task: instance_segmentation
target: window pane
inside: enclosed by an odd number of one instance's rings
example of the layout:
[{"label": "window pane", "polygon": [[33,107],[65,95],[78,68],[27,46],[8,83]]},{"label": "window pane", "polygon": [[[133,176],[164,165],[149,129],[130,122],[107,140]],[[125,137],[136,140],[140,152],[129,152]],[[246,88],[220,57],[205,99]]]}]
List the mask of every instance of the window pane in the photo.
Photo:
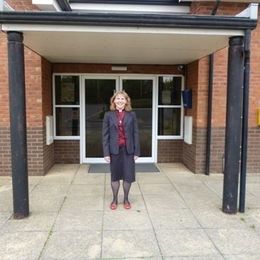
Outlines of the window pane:
[{"label": "window pane", "polygon": [[55,76],[55,91],[56,105],[78,105],[79,103],[79,77],[77,76]]},{"label": "window pane", "polygon": [[80,123],[79,122],[79,108],[56,108],[56,135],[59,136],[79,136]]},{"label": "window pane", "polygon": [[180,77],[169,77],[165,76],[163,77],[159,77],[159,100],[158,104],[161,105],[181,105],[181,98],[182,78]]},{"label": "window pane", "polygon": [[123,81],[123,88],[129,95],[131,99],[131,102],[133,109],[136,113],[138,122],[141,151],[141,157],[152,157],[152,102],[153,92],[152,94],[153,86],[153,80],[147,80],[139,79],[137,80],[127,79]]},{"label": "window pane", "polygon": [[116,79],[85,79],[85,112],[86,118],[85,116],[86,136],[86,157],[103,157],[102,138],[102,125],[103,119],[105,112],[109,110],[110,104],[110,99],[113,94],[116,87]]},{"label": "window pane", "polygon": [[158,135],[180,135],[180,128],[181,116],[181,109],[179,108],[159,108],[158,111]]}]

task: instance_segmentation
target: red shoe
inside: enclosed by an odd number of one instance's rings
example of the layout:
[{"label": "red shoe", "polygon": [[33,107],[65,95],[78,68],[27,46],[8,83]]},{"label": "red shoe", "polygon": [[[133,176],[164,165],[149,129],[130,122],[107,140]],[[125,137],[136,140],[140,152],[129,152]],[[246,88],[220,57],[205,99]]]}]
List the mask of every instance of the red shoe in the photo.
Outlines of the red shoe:
[{"label": "red shoe", "polygon": [[116,210],[117,208],[117,203],[112,202],[110,205],[110,209],[112,210]]},{"label": "red shoe", "polygon": [[129,202],[125,202],[124,204],[124,208],[127,209],[131,209],[131,204]]}]

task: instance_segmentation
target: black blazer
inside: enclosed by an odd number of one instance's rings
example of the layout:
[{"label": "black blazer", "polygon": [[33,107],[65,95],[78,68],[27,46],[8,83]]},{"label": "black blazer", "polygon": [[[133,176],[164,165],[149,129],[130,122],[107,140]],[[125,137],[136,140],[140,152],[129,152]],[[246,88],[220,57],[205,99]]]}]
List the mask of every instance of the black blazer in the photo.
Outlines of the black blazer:
[{"label": "black blazer", "polygon": [[[115,111],[111,111],[105,113],[103,121],[103,128],[102,132],[103,138],[103,151],[104,157],[109,156],[112,154],[119,154],[118,133],[119,133],[118,128],[118,121],[117,116]],[[139,132],[138,129],[137,120],[135,112],[131,112],[125,111],[125,115],[123,124],[125,132],[126,138],[126,147],[127,153],[133,155],[140,156]]]}]

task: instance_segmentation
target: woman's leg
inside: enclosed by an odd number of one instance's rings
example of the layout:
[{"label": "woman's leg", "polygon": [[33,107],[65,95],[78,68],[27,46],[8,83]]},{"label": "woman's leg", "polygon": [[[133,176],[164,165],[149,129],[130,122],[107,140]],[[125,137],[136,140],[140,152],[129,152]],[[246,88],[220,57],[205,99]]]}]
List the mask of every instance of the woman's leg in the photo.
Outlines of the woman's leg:
[{"label": "woman's leg", "polygon": [[130,188],[131,188],[131,183],[126,181],[123,182],[124,197],[124,204],[130,204],[128,197]]},{"label": "woman's leg", "polygon": [[120,181],[111,181],[111,186],[113,194],[113,199],[111,204],[117,204],[118,202],[118,194],[120,185]]}]

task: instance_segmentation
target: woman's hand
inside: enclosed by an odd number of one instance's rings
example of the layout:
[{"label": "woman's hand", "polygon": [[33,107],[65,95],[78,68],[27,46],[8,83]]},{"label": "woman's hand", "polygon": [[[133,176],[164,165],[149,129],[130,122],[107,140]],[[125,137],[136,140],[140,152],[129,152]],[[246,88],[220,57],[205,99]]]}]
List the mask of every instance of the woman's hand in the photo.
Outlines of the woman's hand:
[{"label": "woman's hand", "polygon": [[106,156],[105,158],[104,156],[105,161],[109,163],[110,163],[110,160],[111,162],[110,156]]},{"label": "woman's hand", "polygon": [[139,157],[135,155],[134,158],[134,160],[137,160]]}]

